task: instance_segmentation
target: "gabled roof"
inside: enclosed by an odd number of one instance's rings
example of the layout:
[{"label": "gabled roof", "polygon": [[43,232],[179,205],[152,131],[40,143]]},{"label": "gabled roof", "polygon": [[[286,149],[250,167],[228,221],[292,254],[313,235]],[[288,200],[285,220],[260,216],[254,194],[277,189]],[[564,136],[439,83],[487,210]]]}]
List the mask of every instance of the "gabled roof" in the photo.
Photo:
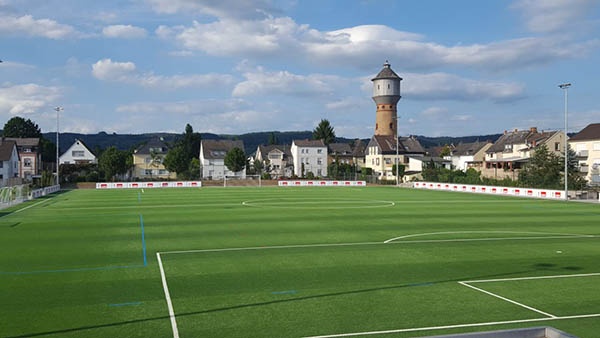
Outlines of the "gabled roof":
[{"label": "gabled roof", "polygon": [[324,147],[326,146],[323,140],[322,139],[318,140],[313,140],[306,139],[302,140],[293,140],[293,144],[296,144],[296,146],[301,147]]},{"label": "gabled roof", "polygon": [[349,144],[345,143],[332,143],[328,145],[328,149],[329,155],[352,155],[352,149]]},{"label": "gabled roof", "polygon": [[17,146],[20,147],[35,147],[39,145],[40,138],[12,138],[8,137],[4,140],[15,141]]},{"label": "gabled roof", "polygon": [[527,144],[529,148],[537,147],[554,135],[559,132],[556,131],[544,132],[539,133],[534,127],[532,130],[516,130],[511,132],[507,132],[498,139],[486,152],[489,153],[503,152],[506,145],[523,144]]},{"label": "gabled roof", "polygon": [[353,157],[363,157],[365,156],[366,144],[359,139],[355,142],[354,148],[352,152]]},{"label": "gabled roof", "polygon": [[569,139],[571,140],[569,141],[577,141],[596,140],[600,140],[600,123],[596,123],[594,124],[590,124],[583,129],[575,135]]},{"label": "gabled roof", "polygon": [[12,156],[13,150],[16,146],[16,142],[11,140],[10,140],[5,139],[0,142],[0,161],[9,161]]},{"label": "gabled roof", "polygon": [[244,151],[244,145],[243,141],[239,140],[201,140],[201,147],[204,159],[224,159],[227,153],[234,148],[238,148]]},{"label": "gabled roof", "polygon": [[[74,142],[69,148],[69,149],[78,142],[89,152],[94,156],[96,156],[92,150],[80,139],[78,139],[76,138]],[[66,152],[61,155],[61,156],[65,154]]]},{"label": "gabled roof", "polygon": [[491,142],[483,142],[475,141],[477,142],[467,143],[460,143],[456,146],[452,152],[453,157],[454,156],[467,156],[474,155],[478,152],[488,144]]},{"label": "gabled roof", "polygon": [[391,68],[387,60],[383,65],[383,69],[378,73],[376,77],[372,79],[372,81],[382,79],[398,79],[402,80]]},{"label": "gabled roof", "polygon": [[168,147],[164,141],[163,141],[159,138],[152,138],[145,144],[139,147],[134,153],[136,155],[150,155],[152,151],[153,151],[158,154],[165,155],[168,151]]},{"label": "gabled roof", "polygon": [[284,157],[287,156],[291,156],[291,146],[289,145],[259,145],[258,148],[259,148],[262,155],[264,156],[274,150],[279,150],[279,151],[284,153]]},{"label": "gabled roof", "polygon": [[[382,154],[396,154],[396,141],[394,136],[389,135],[385,136],[381,135],[374,135],[370,141],[369,146],[373,144],[377,145],[380,149]],[[419,154],[425,154],[425,151],[418,140],[413,137],[399,137],[398,140],[399,147],[398,152],[400,154],[414,153]]]},{"label": "gabled roof", "polygon": [[433,161],[435,163],[451,163],[451,161],[440,157],[430,156],[408,156],[409,158],[417,160],[424,162],[431,162]]}]

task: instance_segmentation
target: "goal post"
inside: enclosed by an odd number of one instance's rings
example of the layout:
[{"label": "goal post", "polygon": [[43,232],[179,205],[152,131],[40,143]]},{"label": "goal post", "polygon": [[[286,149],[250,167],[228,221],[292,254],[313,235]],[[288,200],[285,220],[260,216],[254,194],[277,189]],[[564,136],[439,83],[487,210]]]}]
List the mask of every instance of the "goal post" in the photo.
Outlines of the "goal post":
[{"label": "goal post", "polygon": [[243,178],[236,176],[224,176],[224,187],[233,186],[251,186],[262,187],[262,182],[261,175],[247,175]]}]

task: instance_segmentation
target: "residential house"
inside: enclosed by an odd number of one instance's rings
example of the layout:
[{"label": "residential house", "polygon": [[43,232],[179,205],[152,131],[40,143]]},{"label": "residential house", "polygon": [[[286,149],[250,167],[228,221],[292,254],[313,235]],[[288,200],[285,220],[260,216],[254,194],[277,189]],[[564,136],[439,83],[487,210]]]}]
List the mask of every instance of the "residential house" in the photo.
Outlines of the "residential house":
[{"label": "residential house", "polygon": [[485,158],[486,151],[492,146],[492,143],[487,141],[483,142],[476,141],[471,143],[460,143],[452,148],[451,153],[449,157],[452,163],[452,167],[457,170],[465,171],[469,168],[473,168],[480,172]]},{"label": "residential house", "polygon": [[[397,142],[392,135],[374,135],[371,139],[367,146],[365,161],[365,166],[372,169],[373,173],[381,179],[387,179],[391,180],[395,179],[395,174],[392,170],[394,164],[397,162],[406,166],[405,171],[415,171],[420,172],[421,168],[416,167],[410,168],[410,157],[421,157],[425,156],[425,151],[418,140],[412,136],[408,137],[399,137]],[[398,142],[398,149],[395,147]]]},{"label": "residential house", "polygon": [[[404,159],[408,158],[408,164],[406,164],[405,172],[403,177],[403,181],[407,182],[412,180],[413,178],[420,179],[422,178],[422,170],[433,164],[433,166],[437,168],[452,169],[452,162],[451,160],[435,156],[408,155]],[[395,172],[391,174],[395,177]]]},{"label": "residential house", "polygon": [[558,154],[564,153],[564,144],[565,136],[562,131],[554,131],[540,132],[534,127],[527,130],[515,130],[511,132],[506,131],[486,152],[484,164],[481,171],[484,177],[499,179],[510,178],[516,181],[519,172],[528,162],[535,152],[540,147],[545,145],[549,151]]},{"label": "residential house", "polygon": [[327,177],[327,153],[328,155],[327,147],[323,141],[324,140],[310,140],[306,139],[304,140],[293,140],[291,150],[294,167],[294,175],[302,177],[306,176],[309,172],[318,177]]},{"label": "residential house", "polygon": [[133,158],[133,162],[134,168],[133,177],[140,180],[167,179],[176,179],[176,173],[168,171],[163,165],[163,161],[168,151],[168,147],[162,138],[154,138],[134,151]]},{"label": "residential house", "polygon": [[40,144],[40,138],[5,138],[5,140],[16,142],[17,149],[19,154],[20,161],[18,173],[20,177],[29,181],[32,177],[40,174],[42,168],[42,164]]},{"label": "residential house", "polygon": [[293,163],[292,159],[291,146],[287,145],[258,145],[254,158],[254,161],[260,161],[264,164],[263,172],[269,173],[273,178],[290,177],[293,172]]},{"label": "residential house", "polygon": [[0,183],[2,187],[6,186],[18,184],[21,179],[19,177],[19,156],[16,143],[15,141],[6,140],[5,138],[0,138]]},{"label": "residential house", "polygon": [[339,164],[346,164],[353,165],[353,157],[352,153],[353,153],[352,149],[350,145],[346,143],[332,143],[328,145],[328,164],[331,164],[337,160]]},{"label": "residential house", "polygon": [[62,164],[82,164],[97,163],[96,157],[88,147],[84,143],[82,140],[76,139],[74,143],[70,146],[68,150],[62,154],[59,158],[59,162],[62,166]]},{"label": "residential house", "polygon": [[356,139],[354,143],[354,146],[352,152],[352,162],[357,168],[361,168],[365,167],[365,152],[367,145],[362,140],[358,139]]},{"label": "residential house", "polygon": [[578,133],[569,139],[569,144],[574,151],[576,151],[578,162],[579,160],[579,171],[585,177],[589,184],[594,185],[600,185],[600,123],[588,125]]},{"label": "residential house", "polygon": [[225,176],[230,177],[238,177],[244,179],[246,178],[246,172],[245,168],[238,172],[233,172],[228,169],[224,162],[227,152],[235,148],[238,148],[244,151],[244,143],[240,140],[202,140],[200,148],[200,162],[202,169],[202,177],[206,179],[223,179]]}]

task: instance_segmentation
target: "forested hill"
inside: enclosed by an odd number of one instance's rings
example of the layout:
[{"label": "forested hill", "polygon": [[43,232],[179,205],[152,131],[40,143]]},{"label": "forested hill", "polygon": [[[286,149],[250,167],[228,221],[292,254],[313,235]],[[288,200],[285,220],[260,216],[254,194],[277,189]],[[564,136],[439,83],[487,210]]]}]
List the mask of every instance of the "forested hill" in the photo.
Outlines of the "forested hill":
[{"label": "forested hill", "polygon": [[[103,132],[95,134],[60,133],[60,143],[61,153],[67,150],[73,143],[76,138],[80,139],[89,146],[93,152],[96,148],[104,149],[110,146],[115,146],[119,149],[124,150],[133,149],[145,142],[154,137],[163,137],[166,142],[173,142],[176,138],[181,136],[181,134],[167,133],[125,134],[110,134]],[[238,139],[244,141],[246,154],[252,154],[260,144],[267,144],[272,133],[273,133],[280,144],[291,144],[293,139],[299,139],[312,138],[312,132],[308,131],[296,131],[280,132],[275,131],[271,132],[259,132],[236,135],[220,135],[209,133],[201,133],[202,139]],[[496,141],[502,134],[494,134],[492,135],[456,137],[439,137],[415,136],[425,148],[450,144],[457,144],[461,142],[466,142],[483,141],[488,140],[492,142]],[[43,136],[50,141],[55,142],[55,133],[44,133]],[[353,139],[343,138],[338,138],[336,142],[349,142]],[[368,138],[363,140],[368,142]]]}]

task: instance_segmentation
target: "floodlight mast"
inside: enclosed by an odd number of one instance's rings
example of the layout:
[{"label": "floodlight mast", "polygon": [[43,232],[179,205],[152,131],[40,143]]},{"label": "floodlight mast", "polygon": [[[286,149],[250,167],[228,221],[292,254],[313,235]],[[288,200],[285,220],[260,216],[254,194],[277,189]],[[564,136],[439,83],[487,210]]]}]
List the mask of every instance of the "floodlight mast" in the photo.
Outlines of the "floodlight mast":
[{"label": "floodlight mast", "polygon": [[60,106],[53,108],[56,112],[56,185],[60,185],[59,174],[59,112],[63,110],[64,110],[64,108]]},{"label": "floodlight mast", "polygon": [[568,138],[567,134],[568,124],[568,89],[571,85],[571,83],[564,83],[559,85],[559,89],[560,88],[564,90],[564,132],[565,136],[564,145],[564,181],[565,201],[568,201],[568,144],[567,140]]}]

